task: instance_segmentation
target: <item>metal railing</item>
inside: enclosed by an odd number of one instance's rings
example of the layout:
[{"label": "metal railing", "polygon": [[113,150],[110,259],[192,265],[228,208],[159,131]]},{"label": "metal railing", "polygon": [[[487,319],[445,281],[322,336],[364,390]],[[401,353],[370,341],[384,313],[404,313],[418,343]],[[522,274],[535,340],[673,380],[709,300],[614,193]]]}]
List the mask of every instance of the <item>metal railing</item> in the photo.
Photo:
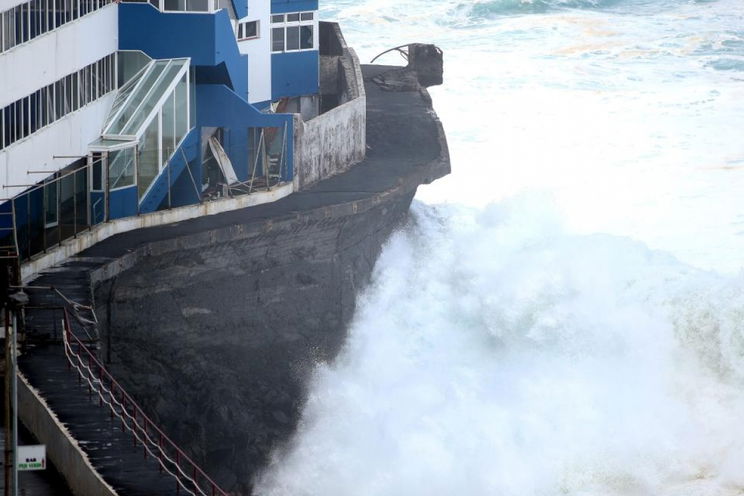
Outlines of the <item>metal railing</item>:
[{"label": "metal railing", "polygon": [[[0,236],[3,240],[0,245],[17,245],[17,253],[20,260],[26,260],[59,244],[64,240],[74,237],[90,228],[91,222],[89,215],[89,176],[91,167],[98,164],[89,164],[55,178],[33,186],[11,200],[12,222],[5,222],[13,230],[2,229]],[[15,239],[11,236],[15,233]]]},{"label": "metal railing", "polygon": [[139,443],[142,447],[144,457],[151,456],[158,462],[161,471],[169,474],[176,479],[176,488],[178,493],[182,488],[186,493],[198,496],[229,496],[219,486],[170,439],[143,411],[106,369],[88,348],[75,334],[72,329],[69,313],[65,307],[63,323],[63,331],[64,348],[69,367],[77,371],[80,383],[86,382],[90,396],[96,395],[99,399],[99,406],[109,407],[111,419],[119,418],[121,429],[131,432],[135,447]]}]

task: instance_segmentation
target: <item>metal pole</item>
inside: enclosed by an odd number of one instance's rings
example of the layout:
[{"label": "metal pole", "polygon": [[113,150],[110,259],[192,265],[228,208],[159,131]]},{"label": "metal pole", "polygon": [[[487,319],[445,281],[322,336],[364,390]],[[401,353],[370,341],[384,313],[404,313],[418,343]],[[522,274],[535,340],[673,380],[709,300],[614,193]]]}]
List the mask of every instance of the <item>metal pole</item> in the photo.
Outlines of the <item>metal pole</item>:
[{"label": "metal pole", "polygon": [[4,479],[5,483],[4,488],[4,496],[10,496],[11,480],[12,447],[10,410],[11,404],[11,385],[10,366],[11,358],[10,327],[9,323],[10,317],[10,313],[7,307],[5,309],[5,362],[5,384],[4,405],[5,409],[4,422],[5,445],[4,456]]},{"label": "metal pole", "polygon": [[202,200],[201,193],[196,183],[190,168],[188,160],[183,149],[184,148],[181,148],[181,152],[185,162],[187,171],[191,179],[191,181],[195,189],[195,192],[197,196],[199,203],[202,203]]},{"label": "metal pole", "polygon": [[108,159],[108,152],[103,152],[101,155],[101,159],[102,177],[105,181],[105,189],[104,193],[105,197],[104,208],[104,222],[108,222],[110,215],[110,193]]},{"label": "metal pole", "polygon": [[18,464],[17,460],[18,434],[17,419],[18,421],[17,398],[17,316],[13,311],[12,338],[12,408],[13,454],[12,458],[13,492],[13,496],[18,496]]},{"label": "metal pole", "polygon": [[76,238],[77,232],[77,171],[73,173],[73,233],[73,237]]}]

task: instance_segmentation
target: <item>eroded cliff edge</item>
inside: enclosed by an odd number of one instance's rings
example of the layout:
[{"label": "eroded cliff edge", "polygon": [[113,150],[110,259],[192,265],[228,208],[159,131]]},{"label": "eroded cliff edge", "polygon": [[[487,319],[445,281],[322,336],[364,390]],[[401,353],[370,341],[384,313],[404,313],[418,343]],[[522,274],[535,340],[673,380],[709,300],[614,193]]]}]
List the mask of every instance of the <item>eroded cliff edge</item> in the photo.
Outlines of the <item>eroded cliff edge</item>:
[{"label": "eroded cliff edge", "polygon": [[445,137],[426,90],[415,85],[392,91],[383,90],[372,78],[395,70],[384,66],[363,67],[367,97],[367,159],[348,171],[275,203],[113,237],[82,254],[86,258],[106,260],[90,274],[105,355],[124,385],[165,428],[227,490],[249,495],[253,473],[263,465],[272,447],[293,433],[303,400],[306,381],[315,362],[332,359],[343,343],[346,325],[353,314],[356,292],[366,284],[382,246],[393,230],[404,221],[417,186],[449,173],[449,158]]}]

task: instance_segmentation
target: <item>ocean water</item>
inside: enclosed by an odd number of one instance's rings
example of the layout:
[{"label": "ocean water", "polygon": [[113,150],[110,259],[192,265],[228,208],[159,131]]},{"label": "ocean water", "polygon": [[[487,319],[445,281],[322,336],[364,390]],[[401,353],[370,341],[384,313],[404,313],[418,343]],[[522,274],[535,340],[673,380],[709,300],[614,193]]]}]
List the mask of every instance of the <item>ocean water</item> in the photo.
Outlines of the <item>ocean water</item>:
[{"label": "ocean water", "polygon": [[330,0],[322,2],[324,18],[341,21],[347,40],[365,62],[386,48],[413,41],[434,42],[445,51],[445,86],[430,90],[451,146],[453,175],[419,190],[410,221],[385,247],[369,287],[362,293],[345,348],[335,362],[318,364],[296,436],[274,452],[272,463],[255,483],[257,495],[515,495],[625,495],[724,496],[744,494],[744,117],[744,3],[740,0]]}]

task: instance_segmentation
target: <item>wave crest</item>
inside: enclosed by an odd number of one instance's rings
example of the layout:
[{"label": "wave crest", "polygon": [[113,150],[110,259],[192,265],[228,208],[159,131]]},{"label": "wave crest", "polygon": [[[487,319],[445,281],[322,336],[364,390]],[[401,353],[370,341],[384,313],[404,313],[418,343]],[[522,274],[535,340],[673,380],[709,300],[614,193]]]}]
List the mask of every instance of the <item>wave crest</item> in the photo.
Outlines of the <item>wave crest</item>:
[{"label": "wave crest", "polygon": [[535,13],[542,13],[558,9],[596,9],[610,7],[617,4],[622,0],[485,0],[476,2],[467,8],[469,17],[476,19],[487,19],[504,15],[528,14]]}]

